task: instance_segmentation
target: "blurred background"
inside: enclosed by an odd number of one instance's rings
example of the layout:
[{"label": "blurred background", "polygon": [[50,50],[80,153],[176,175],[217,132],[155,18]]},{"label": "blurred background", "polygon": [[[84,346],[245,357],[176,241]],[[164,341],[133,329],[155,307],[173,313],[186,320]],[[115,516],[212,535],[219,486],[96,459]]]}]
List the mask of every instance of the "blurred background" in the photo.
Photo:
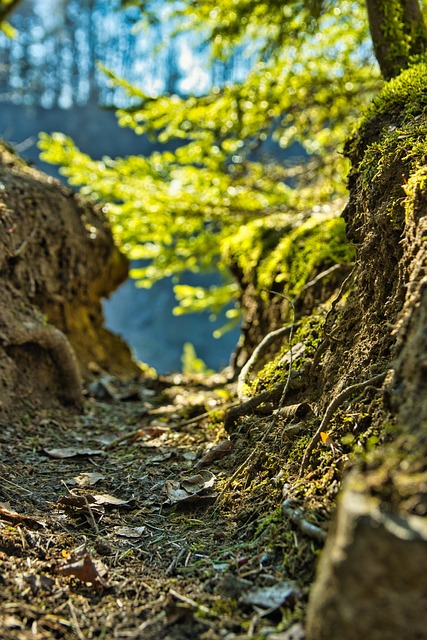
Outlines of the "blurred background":
[{"label": "blurred background", "polygon": [[[173,35],[174,25],[165,8],[163,19],[143,28],[137,22],[137,14],[133,8],[117,12],[119,0],[24,0],[10,21],[18,33],[12,40],[0,32],[0,137],[13,145],[23,157],[50,175],[60,177],[56,167],[39,161],[37,133],[59,131],[71,136],[78,147],[95,159],[137,154],[148,155],[160,146],[157,142],[135,134],[131,129],[120,128],[116,123],[115,108],[129,106],[129,99],[120,88],[110,86],[107,77],[99,68],[98,63],[148,92],[184,95],[203,92],[213,85],[219,86],[241,79],[251,66],[250,53],[237,49],[229,59],[208,64],[209,51],[196,34]],[[136,357],[162,373],[181,369],[184,344],[190,342],[198,355],[210,369],[219,369],[227,365],[238,338],[238,328],[218,338],[213,338],[213,332],[227,322],[223,316],[212,322],[207,313],[176,316],[171,312],[176,305],[171,281],[163,280],[148,290],[137,288],[130,279],[103,305],[107,327],[123,336],[134,350]],[[184,281],[191,285],[215,283],[215,277],[189,275]]]}]

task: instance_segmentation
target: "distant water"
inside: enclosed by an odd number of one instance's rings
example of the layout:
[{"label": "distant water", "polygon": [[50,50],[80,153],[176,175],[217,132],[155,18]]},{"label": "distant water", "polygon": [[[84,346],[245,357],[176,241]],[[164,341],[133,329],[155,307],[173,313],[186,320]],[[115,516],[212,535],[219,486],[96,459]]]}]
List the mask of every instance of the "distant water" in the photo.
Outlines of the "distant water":
[{"label": "distant water", "polygon": [[[152,366],[160,373],[182,370],[181,358],[184,344],[191,341],[198,355],[211,369],[218,370],[228,365],[232,353],[239,337],[239,332],[236,328],[219,339],[215,339],[212,334],[215,329],[226,323],[224,318],[211,322],[207,313],[172,316],[172,310],[176,305],[171,282],[167,280],[161,281],[148,290],[137,288],[132,280],[128,280],[104,304],[104,312],[107,328],[122,336],[130,345],[138,359]],[[187,284],[200,284],[200,280],[193,276],[187,279]]]}]

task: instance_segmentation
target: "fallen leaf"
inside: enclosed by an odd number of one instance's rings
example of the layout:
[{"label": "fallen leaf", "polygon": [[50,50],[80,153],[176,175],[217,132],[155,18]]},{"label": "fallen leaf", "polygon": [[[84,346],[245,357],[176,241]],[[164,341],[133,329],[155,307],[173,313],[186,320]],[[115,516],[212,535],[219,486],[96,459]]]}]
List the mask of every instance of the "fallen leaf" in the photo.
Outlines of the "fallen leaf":
[{"label": "fallen leaf", "polygon": [[210,472],[205,470],[188,478],[181,479],[181,485],[187,492],[192,493],[198,493],[206,489],[213,487],[215,482],[216,478],[214,474]]},{"label": "fallen leaf", "polygon": [[207,499],[211,499],[217,496],[214,491],[210,491],[215,482],[216,478],[210,471],[203,471],[198,474],[192,476],[181,480],[169,480],[165,482],[164,488],[168,497],[169,504],[175,504],[179,502],[194,502]]},{"label": "fallen leaf", "polygon": [[233,447],[232,443],[229,439],[224,439],[217,445],[208,451],[198,462],[195,466],[196,469],[206,465],[210,464],[215,461],[221,459],[231,451]]},{"label": "fallen leaf", "polygon": [[58,448],[54,449],[43,449],[44,453],[45,453],[50,457],[57,459],[62,459],[80,456],[88,456],[105,455],[105,452],[102,450],[82,449],[68,448]]},{"label": "fallen leaf", "polygon": [[44,523],[35,519],[35,518],[20,514],[10,509],[9,505],[4,504],[0,504],[0,518],[14,525],[25,525],[31,528],[39,529],[45,527]]},{"label": "fallen leaf", "polygon": [[93,472],[89,473],[83,473],[79,475],[74,477],[71,481],[68,481],[67,484],[74,484],[80,487],[93,486],[99,481],[105,479],[104,475],[98,472]]},{"label": "fallen leaf", "polygon": [[88,494],[84,496],[79,496],[72,494],[65,496],[61,496],[58,500],[58,504],[64,506],[70,506],[78,508],[86,508],[88,503],[90,507],[109,506],[129,506],[134,501],[130,500],[124,500],[108,494],[95,494],[97,495]]},{"label": "fallen leaf", "polygon": [[57,572],[63,575],[75,577],[85,583],[101,586],[105,588],[109,586],[102,576],[88,553],[87,552],[84,556],[76,561],[67,563],[58,567]]},{"label": "fallen leaf", "polygon": [[97,494],[89,497],[94,498],[94,502],[96,505],[119,506],[130,506],[130,503],[133,503],[133,500],[124,500],[116,497],[109,494]]},{"label": "fallen leaf", "polygon": [[285,604],[292,606],[302,597],[300,590],[294,582],[283,581],[271,586],[258,588],[253,589],[243,595],[240,599],[241,602],[273,611]]}]

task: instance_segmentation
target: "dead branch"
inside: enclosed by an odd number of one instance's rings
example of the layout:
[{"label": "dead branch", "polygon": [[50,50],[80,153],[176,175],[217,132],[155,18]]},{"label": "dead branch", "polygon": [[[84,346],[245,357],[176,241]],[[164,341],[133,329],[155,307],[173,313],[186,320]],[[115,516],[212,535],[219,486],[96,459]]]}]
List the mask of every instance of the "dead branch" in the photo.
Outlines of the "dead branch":
[{"label": "dead branch", "polygon": [[280,383],[270,390],[265,391],[232,408],[227,413],[224,422],[224,427],[227,432],[231,433],[239,417],[250,414],[252,412],[263,403],[268,402],[273,402],[279,400],[285,388],[285,383]]},{"label": "dead branch", "polygon": [[314,278],[303,286],[300,292],[297,297],[299,298],[303,292],[310,288],[314,286],[321,280],[337,270],[346,270],[353,269],[353,264],[349,263],[338,263],[320,273]]},{"label": "dead branch", "polygon": [[303,533],[320,543],[324,542],[328,533],[318,526],[308,521],[304,516],[304,512],[300,507],[294,508],[293,505],[292,500],[288,499],[282,503],[282,512],[295,524],[296,524]]}]

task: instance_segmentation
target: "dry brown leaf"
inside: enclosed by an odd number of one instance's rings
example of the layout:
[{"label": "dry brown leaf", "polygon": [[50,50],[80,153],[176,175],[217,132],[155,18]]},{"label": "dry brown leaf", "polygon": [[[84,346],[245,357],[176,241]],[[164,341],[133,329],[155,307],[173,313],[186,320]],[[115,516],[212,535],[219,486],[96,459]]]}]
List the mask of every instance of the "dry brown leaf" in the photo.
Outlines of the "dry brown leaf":
[{"label": "dry brown leaf", "polygon": [[180,480],[169,480],[165,482],[164,488],[168,497],[169,504],[175,504],[179,502],[194,502],[213,498],[217,495],[211,490],[215,482],[216,478],[211,472],[205,470],[188,478]]},{"label": "dry brown leaf", "polygon": [[217,460],[221,459],[231,451],[233,447],[232,443],[229,439],[224,439],[217,445],[211,449],[199,460],[195,466],[196,469],[207,465]]},{"label": "dry brown leaf", "polygon": [[43,522],[39,521],[32,517],[26,516],[18,513],[10,509],[9,505],[4,504],[0,504],[0,518],[14,525],[23,525],[27,526],[31,528],[39,529],[45,526]]},{"label": "dry brown leaf", "polygon": [[85,508],[89,504],[90,507],[110,506],[115,507],[130,507],[133,500],[124,500],[108,494],[95,494],[97,495],[88,494],[83,496],[71,494],[66,496],[61,496],[58,500],[58,505],[65,506],[69,506],[79,508]]},{"label": "dry brown leaf", "polygon": [[58,567],[57,572],[63,575],[74,577],[85,583],[108,588],[108,583],[103,578],[99,572],[93,561],[87,552],[84,556],[76,561],[67,563]]},{"label": "dry brown leaf", "polygon": [[91,486],[95,485],[99,481],[105,479],[104,475],[98,472],[91,472],[89,473],[83,473],[79,475],[74,477],[72,480],[67,482],[67,484],[75,484],[81,487]]}]

